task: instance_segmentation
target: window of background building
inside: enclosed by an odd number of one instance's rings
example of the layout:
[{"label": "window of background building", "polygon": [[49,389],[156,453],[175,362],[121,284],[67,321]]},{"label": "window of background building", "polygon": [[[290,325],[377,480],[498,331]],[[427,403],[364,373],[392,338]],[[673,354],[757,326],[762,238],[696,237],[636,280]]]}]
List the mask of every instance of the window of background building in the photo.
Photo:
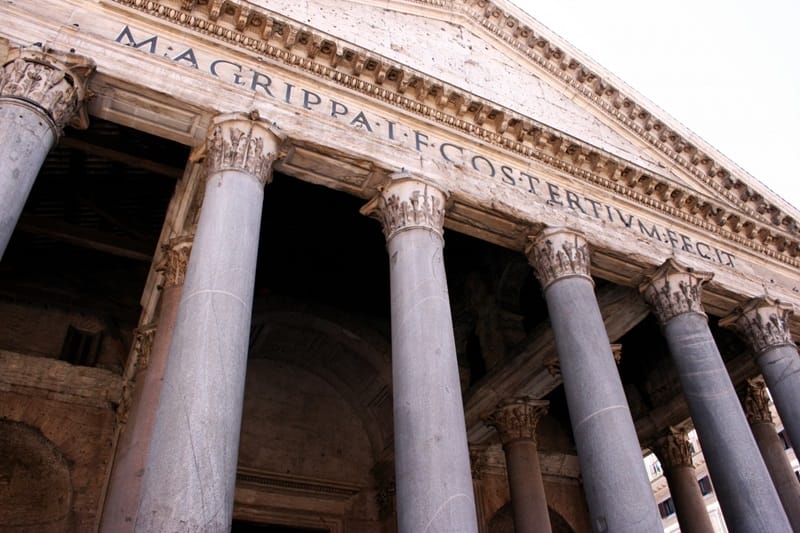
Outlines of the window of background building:
[{"label": "window of background building", "polygon": [[698,480],[698,484],[699,484],[702,495],[706,495],[711,493],[713,491],[712,486],[710,480],[708,476],[704,476]]},{"label": "window of background building", "polygon": [[658,504],[659,511],[662,518],[666,518],[670,516],[675,513],[675,509],[674,504],[672,498],[669,498]]}]

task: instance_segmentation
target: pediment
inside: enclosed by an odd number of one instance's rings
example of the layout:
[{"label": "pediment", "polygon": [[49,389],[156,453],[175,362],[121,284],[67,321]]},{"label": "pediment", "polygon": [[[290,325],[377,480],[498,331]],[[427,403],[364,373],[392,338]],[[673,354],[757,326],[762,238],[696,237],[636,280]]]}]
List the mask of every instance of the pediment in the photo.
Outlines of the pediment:
[{"label": "pediment", "polygon": [[307,3],[278,0],[262,2],[267,11],[296,21],[296,32],[319,32],[319,40],[328,35],[336,42],[337,54],[350,50],[363,67],[373,65],[375,72],[359,71],[359,77],[375,77],[385,87],[382,77],[395,71],[396,89],[447,113],[565,160],[581,173],[592,172],[616,186],[628,187],[650,204],[661,203],[663,211],[683,210],[703,224],[711,224],[735,240],[752,239],[782,255],[786,251],[795,259],[800,251],[798,245],[800,212],[635,91],[515,6],[502,0],[397,0],[389,3],[364,0],[342,0]]}]

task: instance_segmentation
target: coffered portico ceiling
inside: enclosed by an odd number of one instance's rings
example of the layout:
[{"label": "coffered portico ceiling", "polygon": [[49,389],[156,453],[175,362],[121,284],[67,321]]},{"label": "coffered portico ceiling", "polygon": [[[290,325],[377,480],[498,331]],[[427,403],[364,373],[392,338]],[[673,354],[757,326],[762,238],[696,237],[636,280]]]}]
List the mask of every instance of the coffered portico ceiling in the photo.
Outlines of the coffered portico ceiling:
[{"label": "coffered portico ceiling", "polygon": [[[163,73],[166,62],[183,67],[168,80],[128,80],[192,104],[188,91],[208,92],[196,102],[213,100],[215,87],[207,83],[210,75],[226,81],[232,92],[252,95],[240,102],[252,109],[260,108],[259,98],[293,105],[285,117],[317,115],[323,136],[301,135],[276,116],[267,116],[289,139],[286,171],[314,181],[311,168],[327,152],[336,151],[330,136],[371,134],[378,147],[374,160],[338,157],[340,188],[368,197],[379,183],[383,168],[410,166],[407,155],[417,157],[419,170],[435,169],[447,177],[456,205],[448,211],[450,228],[461,229],[470,217],[486,216],[480,224],[495,242],[520,248],[538,215],[548,209],[550,220],[580,221],[617,237],[652,244],[660,251],[633,258],[629,250],[601,255],[599,270],[609,278],[624,261],[645,265],[674,253],[700,265],[707,261],[721,267],[716,279],[730,289],[739,275],[750,277],[753,294],[761,276],[760,261],[774,265],[769,274],[788,296],[796,298],[800,247],[800,213],[600,67],[510,4],[480,0],[354,1],[100,0],[95,14],[62,7],[65,23],[43,36],[47,44],[71,43],[93,45],[104,41],[116,54],[140,60],[147,55]],[[126,89],[119,82],[126,69],[100,57],[98,71],[96,111]],[[202,139],[204,124],[193,123],[182,140]],[[541,206],[518,209],[517,200],[534,193]],[[479,183],[460,178],[463,171],[489,179]],[[145,105],[133,104],[132,114],[146,115]],[[716,303],[723,309],[732,305],[732,294]],[[493,194],[503,188],[511,197]]]}]

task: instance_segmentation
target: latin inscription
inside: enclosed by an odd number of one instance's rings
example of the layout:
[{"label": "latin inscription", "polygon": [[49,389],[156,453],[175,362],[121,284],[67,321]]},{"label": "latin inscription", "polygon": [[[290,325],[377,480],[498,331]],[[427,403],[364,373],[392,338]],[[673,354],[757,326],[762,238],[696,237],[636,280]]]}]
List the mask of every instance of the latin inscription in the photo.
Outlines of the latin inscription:
[{"label": "latin inscription", "polygon": [[323,114],[370,134],[382,136],[392,141],[400,142],[429,157],[437,158],[461,169],[524,191],[534,200],[554,208],[582,217],[593,219],[625,229],[672,248],[726,266],[735,267],[735,256],[710,244],[669,228],[648,221],[619,207],[613,206],[546,180],[515,167],[471,151],[466,147],[437,139],[427,132],[408,127],[398,122],[360,110],[335,99],[279,79],[274,74],[223,58],[200,59],[192,48],[160,44],[159,36],[135,33],[127,24],[114,39],[118,43],[168,58],[179,65],[203,71],[226,82],[249,89],[267,98]]}]

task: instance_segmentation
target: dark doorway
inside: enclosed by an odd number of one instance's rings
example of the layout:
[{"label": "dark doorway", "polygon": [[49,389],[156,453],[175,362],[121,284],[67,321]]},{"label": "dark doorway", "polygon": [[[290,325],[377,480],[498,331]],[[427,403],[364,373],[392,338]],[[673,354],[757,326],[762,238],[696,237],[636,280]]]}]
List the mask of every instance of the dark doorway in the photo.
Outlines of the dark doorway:
[{"label": "dark doorway", "polygon": [[329,529],[323,529],[299,527],[293,527],[281,525],[267,524],[263,524],[238,520],[233,520],[231,531],[233,533],[329,533]]}]

